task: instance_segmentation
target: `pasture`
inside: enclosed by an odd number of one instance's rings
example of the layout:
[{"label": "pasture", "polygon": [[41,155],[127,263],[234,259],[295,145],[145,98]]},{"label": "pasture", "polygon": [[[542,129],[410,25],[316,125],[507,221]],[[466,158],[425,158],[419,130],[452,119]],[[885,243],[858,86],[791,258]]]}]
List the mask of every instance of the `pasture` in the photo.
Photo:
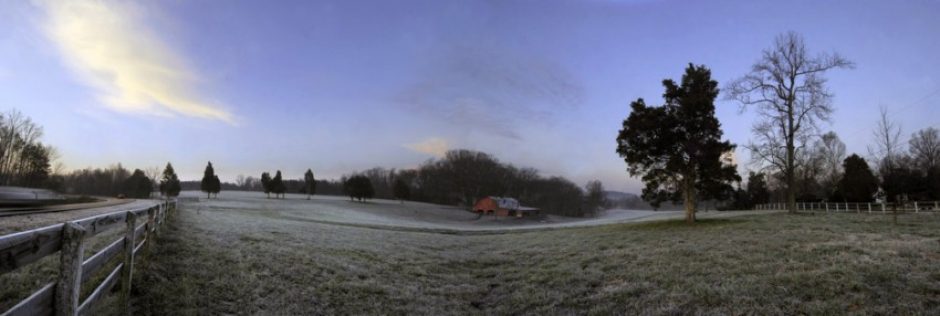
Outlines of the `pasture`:
[{"label": "pasture", "polygon": [[[872,313],[885,314],[940,313],[940,215],[905,214],[895,226],[889,216],[861,214],[701,214],[701,222],[690,226],[667,215],[652,215],[609,225],[555,228],[569,223],[523,223],[502,219],[480,224],[473,214],[441,206],[380,201],[361,203],[335,198],[268,200],[259,193],[223,193],[220,199],[185,204],[174,217],[135,277],[135,310],[144,315],[247,314],[637,314],[805,314]],[[534,230],[514,229],[531,226]]]}]

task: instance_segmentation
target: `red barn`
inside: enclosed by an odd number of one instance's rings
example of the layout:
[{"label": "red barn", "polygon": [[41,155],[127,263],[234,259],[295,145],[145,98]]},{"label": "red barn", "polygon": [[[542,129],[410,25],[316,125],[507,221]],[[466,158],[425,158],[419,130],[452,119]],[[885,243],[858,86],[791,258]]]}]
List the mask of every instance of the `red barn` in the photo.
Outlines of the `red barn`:
[{"label": "red barn", "polygon": [[475,212],[483,214],[492,214],[496,216],[512,216],[519,217],[537,215],[540,211],[535,208],[521,206],[517,200],[512,198],[497,197],[489,196],[491,197],[486,197],[476,202],[473,208]]}]

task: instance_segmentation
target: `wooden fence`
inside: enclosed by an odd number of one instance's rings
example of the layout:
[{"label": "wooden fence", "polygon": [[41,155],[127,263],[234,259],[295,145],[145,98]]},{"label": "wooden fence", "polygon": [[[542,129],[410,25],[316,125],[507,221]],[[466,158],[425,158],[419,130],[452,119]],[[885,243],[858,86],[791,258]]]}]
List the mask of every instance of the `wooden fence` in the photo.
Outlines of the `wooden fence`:
[{"label": "wooden fence", "polygon": [[[918,202],[896,203],[850,203],[840,202],[836,203],[832,202],[798,202],[796,205],[798,211],[837,212],[842,213],[846,212],[857,213],[888,213],[896,211],[907,213],[934,212],[940,211],[940,201],[916,201]],[[759,204],[755,206],[755,210],[787,210],[787,204],[782,203],[773,203]]]},{"label": "wooden fence", "polygon": [[[8,235],[0,236],[0,274],[8,273],[58,252],[60,257],[57,280],[47,284],[1,315],[3,316],[24,315],[90,315],[94,307],[117,283],[121,282],[120,299],[125,314],[129,314],[130,306],[129,297],[135,256],[158,231],[170,212],[177,208],[177,201],[156,201],[150,206],[104,214]],[[125,234],[88,258],[83,258],[85,239],[121,226],[125,227]],[[84,300],[79,299],[82,285],[86,283],[110,261],[119,255],[124,259],[104,278]]]}]

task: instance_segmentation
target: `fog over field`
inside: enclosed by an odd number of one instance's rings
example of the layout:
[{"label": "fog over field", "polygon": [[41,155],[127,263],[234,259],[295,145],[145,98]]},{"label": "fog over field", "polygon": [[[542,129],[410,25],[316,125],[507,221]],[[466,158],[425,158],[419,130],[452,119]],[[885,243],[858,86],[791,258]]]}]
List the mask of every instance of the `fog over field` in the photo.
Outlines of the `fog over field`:
[{"label": "fog over field", "polygon": [[[186,205],[198,211],[204,209],[227,210],[234,212],[245,212],[282,219],[314,222],[318,223],[380,228],[392,230],[437,231],[441,232],[464,233],[525,229],[600,225],[616,223],[682,218],[682,211],[657,211],[612,209],[601,212],[597,218],[579,218],[556,216],[525,218],[481,216],[464,208],[409,201],[403,202],[391,200],[374,199],[366,202],[352,201],[348,198],[336,196],[314,196],[310,201],[303,194],[287,194],[285,199],[269,199],[261,192],[230,191],[223,193],[222,198],[206,200],[202,192],[192,191],[183,191],[180,196],[184,198],[203,198],[199,203]],[[712,214],[723,218],[748,212],[726,212]]]},{"label": "fog over field", "polygon": [[0,316],[105,315],[940,315],[940,0],[714,1],[664,0],[311,0],[250,1],[0,0]]}]

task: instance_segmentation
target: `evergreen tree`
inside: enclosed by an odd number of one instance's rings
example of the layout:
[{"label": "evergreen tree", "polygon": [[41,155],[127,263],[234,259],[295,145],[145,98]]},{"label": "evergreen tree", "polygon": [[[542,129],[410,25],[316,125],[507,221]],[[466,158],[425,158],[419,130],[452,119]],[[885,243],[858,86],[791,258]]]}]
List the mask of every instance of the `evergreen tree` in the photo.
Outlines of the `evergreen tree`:
[{"label": "evergreen tree", "polygon": [[175,173],[175,171],[170,163],[168,163],[163,173],[163,176],[159,186],[161,194],[167,197],[174,197],[178,196],[181,190],[181,186],[180,181]]},{"label": "evergreen tree", "polygon": [[272,191],[271,180],[272,182],[271,177],[269,173],[267,172],[263,172],[261,176],[261,182],[264,193],[267,195],[267,198],[270,198],[270,194]]},{"label": "evergreen tree", "polygon": [[759,204],[768,203],[770,195],[765,179],[764,174],[760,173],[750,172],[748,178],[747,189],[748,201],[752,204]]},{"label": "evergreen tree", "polygon": [[271,182],[271,192],[275,193],[276,199],[280,195],[283,199],[286,188],[284,184],[282,179],[282,175],[280,170],[278,170],[275,175]]},{"label": "evergreen tree", "polygon": [[207,193],[207,198],[211,198],[211,193],[215,192],[215,182],[217,179],[214,172],[214,169],[210,161],[207,166],[204,172],[204,175],[201,181],[200,187],[201,191]]},{"label": "evergreen tree", "polygon": [[854,154],[845,159],[843,163],[844,174],[839,184],[839,191],[846,202],[871,202],[878,188],[878,180],[874,175],[867,162],[862,158]]},{"label": "evergreen tree", "polygon": [[629,173],[634,176],[640,176],[646,185],[641,196],[657,208],[661,202],[669,200],[675,202],[682,200],[685,208],[687,222],[695,222],[696,201],[723,196],[732,191],[731,181],[740,181],[734,166],[723,164],[720,159],[721,155],[734,150],[735,146],[727,141],[721,141],[722,133],[719,122],[715,116],[714,101],[718,94],[717,82],[711,79],[709,69],[704,66],[695,66],[691,64],[686,69],[679,86],[671,79],[663,80],[665,104],[660,107],[648,107],[642,98],[631,104],[632,111],[623,124],[617,139],[617,151],[627,164]]},{"label": "evergreen tree", "polygon": [[218,194],[221,190],[221,184],[220,180],[217,175],[213,175],[212,188],[212,193],[218,198]]},{"label": "evergreen tree", "polygon": [[406,182],[399,178],[394,181],[393,187],[393,192],[395,197],[400,200],[401,204],[405,200],[410,199],[410,188]]},{"label": "evergreen tree", "polygon": [[124,181],[124,193],[126,197],[141,199],[149,198],[152,190],[152,181],[147,177],[143,171],[139,169],[135,169],[132,175]]},{"label": "evergreen tree", "polygon": [[315,194],[316,186],[316,182],[314,176],[314,175],[311,169],[308,169],[304,175],[304,185],[305,191],[307,194],[307,199],[309,200],[311,195]]}]

